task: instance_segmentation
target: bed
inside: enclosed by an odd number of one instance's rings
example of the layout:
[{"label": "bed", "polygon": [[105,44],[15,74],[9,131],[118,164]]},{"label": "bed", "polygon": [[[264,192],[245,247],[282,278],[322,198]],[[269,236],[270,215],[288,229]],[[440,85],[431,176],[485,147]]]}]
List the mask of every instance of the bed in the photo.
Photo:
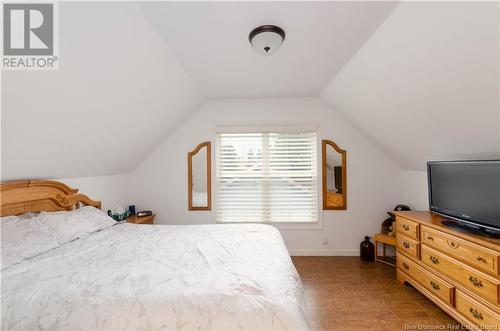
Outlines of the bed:
[{"label": "bed", "polygon": [[[270,226],[254,224],[238,225],[154,225],[114,224],[99,231],[82,236],[2,270],[2,330],[255,330],[308,330],[300,279],[290,259],[279,232]],[[27,181],[2,185],[2,216],[45,211],[71,211],[80,204],[100,208],[100,204],[61,183],[50,181]]]}]

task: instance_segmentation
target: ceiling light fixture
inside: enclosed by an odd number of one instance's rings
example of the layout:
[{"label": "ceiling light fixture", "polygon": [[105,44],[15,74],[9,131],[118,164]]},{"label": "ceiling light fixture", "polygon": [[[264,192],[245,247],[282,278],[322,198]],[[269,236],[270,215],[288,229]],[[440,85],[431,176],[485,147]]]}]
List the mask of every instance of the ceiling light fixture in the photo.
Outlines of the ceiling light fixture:
[{"label": "ceiling light fixture", "polygon": [[277,26],[273,25],[264,25],[256,28],[250,32],[249,36],[249,40],[251,44],[257,52],[263,55],[270,55],[276,52],[280,47],[285,39],[285,31],[281,28]]}]

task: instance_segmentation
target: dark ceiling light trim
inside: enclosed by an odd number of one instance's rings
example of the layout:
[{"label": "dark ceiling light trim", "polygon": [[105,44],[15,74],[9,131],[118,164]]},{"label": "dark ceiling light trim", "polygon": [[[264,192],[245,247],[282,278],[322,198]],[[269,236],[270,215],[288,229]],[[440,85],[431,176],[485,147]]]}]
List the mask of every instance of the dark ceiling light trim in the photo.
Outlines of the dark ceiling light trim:
[{"label": "dark ceiling light trim", "polygon": [[276,33],[280,35],[283,42],[285,39],[285,31],[281,28],[277,26],[273,25],[262,25],[252,30],[249,35],[249,39],[250,43],[252,43],[252,39],[257,35],[264,32],[271,32]]}]

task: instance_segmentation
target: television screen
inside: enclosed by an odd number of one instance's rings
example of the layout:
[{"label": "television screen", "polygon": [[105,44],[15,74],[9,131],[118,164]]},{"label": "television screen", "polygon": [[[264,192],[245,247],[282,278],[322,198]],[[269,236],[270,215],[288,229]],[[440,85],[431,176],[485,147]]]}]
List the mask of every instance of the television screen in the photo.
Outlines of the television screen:
[{"label": "television screen", "polygon": [[428,162],[429,195],[430,209],[433,211],[474,224],[490,227],[496,229],[500,229],[500,160],[495,160],[491,161],[464,161],[442,162]]}]

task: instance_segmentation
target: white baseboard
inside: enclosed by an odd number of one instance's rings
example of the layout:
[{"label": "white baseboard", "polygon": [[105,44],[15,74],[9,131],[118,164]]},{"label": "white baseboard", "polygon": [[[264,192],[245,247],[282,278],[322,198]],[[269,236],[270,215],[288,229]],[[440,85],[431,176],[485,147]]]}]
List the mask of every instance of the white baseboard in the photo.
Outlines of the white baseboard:
[{"label": "white baseboard", "polygon": [[359,250],[289,250],[290,257],[291,256],[359,256]]}]

